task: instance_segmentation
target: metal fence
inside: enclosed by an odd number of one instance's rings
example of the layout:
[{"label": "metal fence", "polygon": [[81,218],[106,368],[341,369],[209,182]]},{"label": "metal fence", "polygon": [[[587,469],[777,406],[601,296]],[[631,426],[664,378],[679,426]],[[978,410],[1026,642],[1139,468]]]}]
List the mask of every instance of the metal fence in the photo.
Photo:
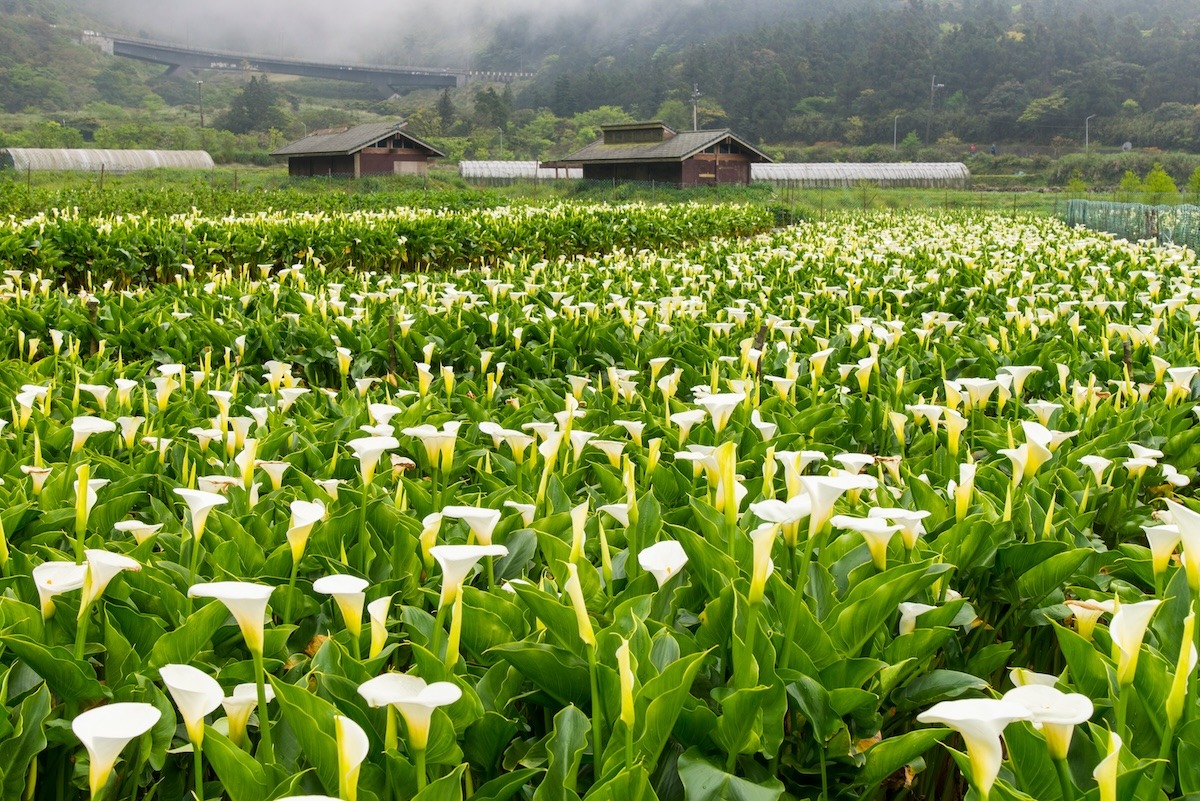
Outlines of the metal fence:
[{"label": "metal fence", "polygon": [[1156,205],[1078,200],[1070,200],[1067,212],[1067,222],[1072,225],[1081,225],[1090,229],[1108,232],[1132,241],[1154,240],[1160,243],[1185,245],[1200,252],[1200,206],[1190,205]]}]

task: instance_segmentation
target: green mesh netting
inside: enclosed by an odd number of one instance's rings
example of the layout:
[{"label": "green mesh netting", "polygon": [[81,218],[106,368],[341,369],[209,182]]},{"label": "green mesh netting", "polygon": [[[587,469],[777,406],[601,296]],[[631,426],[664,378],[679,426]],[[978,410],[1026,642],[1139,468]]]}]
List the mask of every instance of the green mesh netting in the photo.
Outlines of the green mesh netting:
[{"label": "green mesh netting", "polygon": [[1200,251],[1200,207],[1193,205],[1154,206],[1141,204],[1075,200],[1071,200],[1068,205],[1067,220],[1070,225],[1080,225],[1095,230],[1108,232],[1131,241],[1154,240],[1164,244],[1185,245]]}]

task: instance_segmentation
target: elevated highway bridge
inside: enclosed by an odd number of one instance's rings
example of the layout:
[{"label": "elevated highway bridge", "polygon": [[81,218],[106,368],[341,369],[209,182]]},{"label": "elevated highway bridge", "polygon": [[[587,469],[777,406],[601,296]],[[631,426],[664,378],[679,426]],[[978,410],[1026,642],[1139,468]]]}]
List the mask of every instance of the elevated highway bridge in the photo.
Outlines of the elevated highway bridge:
[{"label": "elevated highway bridge", "polygon": [[369,84],[377,87],[385,94],[420,88],[452,88],[479,81],[509,82],[533,77],[533,73],[473,71],[467,70],[320,62],[217,50],[183,47],[166,42],[88,32],[84,32],[82,42],[98,46],[114,55],[169,66],[168,73],[178,69],[199,70],[254,71]]}]

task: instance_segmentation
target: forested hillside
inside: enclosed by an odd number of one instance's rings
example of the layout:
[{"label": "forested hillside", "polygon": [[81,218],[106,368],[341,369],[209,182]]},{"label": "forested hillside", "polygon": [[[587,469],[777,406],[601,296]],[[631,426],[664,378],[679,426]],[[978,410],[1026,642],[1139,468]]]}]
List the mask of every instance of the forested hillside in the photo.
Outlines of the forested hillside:
[{"label": "forested hillside", "polygon": [[1091,133],[1110,142],[1133,141],[1136,145],[1195,149],[1200,141],[1200,5],[1190,0],[1036,0],[1015,5],[991,0],[939,3],[914,0],[905,3],[847,4],[844,11],[818,19],[787,20],[734,35],[695,42],[678,50],[621,54],[587,43],[587,30],[576,30],[574,42],[565,37],[558,58],[551,57],[536,83],[516,99],[520,105],[549,108],[560,116],[604,104],[624,106],[642,117],[681,104],[697,83],[705,98],[710,123],[728,124],[764,142],[880,142],[915,131],[919,138],[953,136],[965,142],[1017,141],[1051,143],[1057,138],[1082,139],[1085,118],[1092,114]]},{"label": "forested hillside", "polygon": [[[1034,0],[1017,4],[996,0],[744,0],[694,0],[674,3],[615,0],[607,4],[495,7],[441,33],[454,40],[424,43],[424,52],[448,56],[470,42],[470,66],[484,69],[536,71],[534,81],[513,87],[472,85],[445,96],[418,93],[390,106],[356,86],[311,87],[303,81],[284,82],[271,121],[230,131],[260,131],[262,143],[364,116],[410,115],[415,129],[462,155],[558,156],[596,134],[590,119],[660,118],[677,127],[691,127],[693,86],[700,88],[698,117],[702,127],[729,126],[762,144],[786,146],[828,142],[861,145],[906,142],[909,155],[924,142],[1081,146],[1086,125],[1092,144],[1200,151],[1200,4],[1193,0]],[[0,142],[66,144],[76,141],[137,146],[193,146],[200,99],[193,75],[164,76],[162,68],[115,58],[76,44],[80,28],[118,30],[133,8],[130,3],[0,0],[0,112],[23,117],[0,120]],[[387,32],[401,23],[385,14],[374,31],[344,53],[344,59],[400,63],[410,54],[404,36]],[[277,28],[246,29],[236,44],[264,52],[303,53],[318,27],[295,32],[282,17]],[[220,128],[248,77],[225,73],[204,82],[209,118]],[[32,118],[67,129],[31,134]],[[324,6],[302,2],[296,13],[308,20]],[[193,9],[197,17],[218,15],[220,3]],[[254,146],[231,139],[225,150],[232,154]],[[455,9],[475,0],[450,0]],[[169,35],[149,28],[134,33]],[[505,15],[485,32],[486,21]]]}]

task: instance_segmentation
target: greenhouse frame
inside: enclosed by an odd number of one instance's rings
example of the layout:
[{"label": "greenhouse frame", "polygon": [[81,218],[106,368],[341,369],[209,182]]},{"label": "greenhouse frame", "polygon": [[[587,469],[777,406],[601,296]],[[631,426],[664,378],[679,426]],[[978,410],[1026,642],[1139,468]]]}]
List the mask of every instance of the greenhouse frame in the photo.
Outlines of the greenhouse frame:
[{"label": "greenhouse frame", "polygon": [[552,167],[542,166],[536,161],[498,160],[484,160],[480,161],[460,161],[459,166],[460,176],[465,180],[488,183],[507,183],[517,181],[580,180],[583,176],[583,170],[579,167]]},{"label": "greenhouse frame", "polygon": [[21,172],[66,171],[101,172],[119,174],[142,170],[161,168],[212,170],[215,166],[213,159],[206,151],[83,149],[8,148],[0,151],[0,169],[11,169]]},{"label": "greenhouse frame", "polygon": [[851,188],[863,182],[882,187],[901,187],[962,189],[967,187],[971,174],[964,163],[760,163],[751,165],[751,180],[801,188]]}]

